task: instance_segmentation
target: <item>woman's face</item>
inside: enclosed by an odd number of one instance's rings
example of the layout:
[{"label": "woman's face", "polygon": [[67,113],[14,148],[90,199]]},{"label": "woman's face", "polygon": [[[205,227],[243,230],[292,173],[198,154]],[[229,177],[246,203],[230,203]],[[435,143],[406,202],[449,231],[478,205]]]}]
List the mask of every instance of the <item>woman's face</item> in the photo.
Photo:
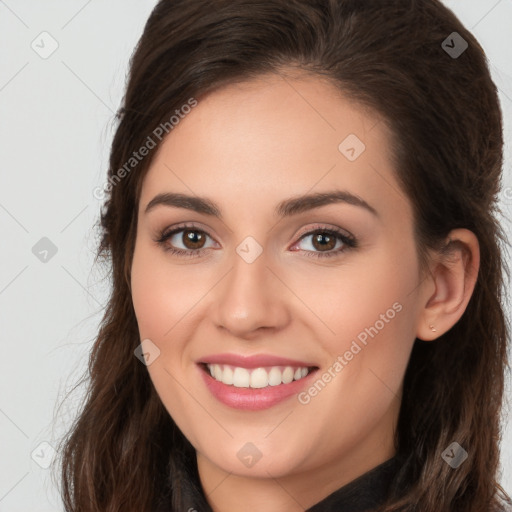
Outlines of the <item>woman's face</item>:
[{"label": "woman's face", "polygon": [[[200,472],[225,472],[256,477],[335,474],[338,479],[382,462],[394,454],[393,435],[400,405],[402,380],[416,334],[424,300],[414,239],[411,205],[397,183],[391,162],[388,133],[384,124],[321,79],[303,76],[285,79],[275,75],[227,87],[206,96],[175,126],[160,148],[144,180],[138,212],[137,236],[131,276],[133,299],[141,340],[149,339],[154,360],[148,365],[149,374],[166,409],[197,451]],[[152,201],[161,194],[169,194],[168,201]],[[174,234],[158,244],[162,234],[174,230]]]}]

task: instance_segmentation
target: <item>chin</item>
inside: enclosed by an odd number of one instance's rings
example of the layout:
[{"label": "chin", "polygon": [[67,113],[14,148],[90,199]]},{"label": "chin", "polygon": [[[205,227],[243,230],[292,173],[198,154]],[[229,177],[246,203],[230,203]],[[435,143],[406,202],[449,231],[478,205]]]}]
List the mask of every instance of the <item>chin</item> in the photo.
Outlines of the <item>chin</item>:
[{"label": "chin", "polygon": [[[278,451],[274,443],[268,443],[264,446],[249,442],[231,442],[229,446],[225,446],[220,450],[212,453],[210,449],[202,453],[212,464],[226,472],[239,476],[258,478],[281,477],[296,472],[299,466],[302,465],[304,453],[300,446],[296,447],[287,446],[285,450]],[[298,453],[302,456],[297,457]]]}]

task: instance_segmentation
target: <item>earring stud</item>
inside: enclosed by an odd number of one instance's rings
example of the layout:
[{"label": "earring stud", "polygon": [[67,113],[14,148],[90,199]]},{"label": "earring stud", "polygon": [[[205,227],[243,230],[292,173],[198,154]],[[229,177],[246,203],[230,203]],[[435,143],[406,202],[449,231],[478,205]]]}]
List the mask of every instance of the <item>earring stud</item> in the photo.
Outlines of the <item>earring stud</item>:
[{"label": "earring stud", "polygon": [[437,332],[437,331],[433,325],[429,325],[429,327],[433,332]]}]

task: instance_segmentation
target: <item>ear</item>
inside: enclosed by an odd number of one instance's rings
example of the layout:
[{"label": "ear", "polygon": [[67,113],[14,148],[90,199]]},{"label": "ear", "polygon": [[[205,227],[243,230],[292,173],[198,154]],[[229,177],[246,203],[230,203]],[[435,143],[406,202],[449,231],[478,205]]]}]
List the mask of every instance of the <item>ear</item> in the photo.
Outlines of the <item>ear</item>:
[{"label": "ear", "polygon": [[434,340],[449,330],[462,316],[472,295],[477,279],[480,260],[480,253],[478,240],[474,233],[466,229],[453,229],[449,234],[446,247],[435,253],[429,275],[424,284],[423,288],[422,307],[419,313],[416,337],[425,341]]}]

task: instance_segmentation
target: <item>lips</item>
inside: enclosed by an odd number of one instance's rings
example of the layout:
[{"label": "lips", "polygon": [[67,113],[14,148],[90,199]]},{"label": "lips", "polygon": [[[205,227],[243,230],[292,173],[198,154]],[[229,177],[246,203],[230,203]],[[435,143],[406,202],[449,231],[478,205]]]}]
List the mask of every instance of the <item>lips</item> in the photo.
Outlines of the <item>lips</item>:
[{"label": "lips", "polygon": [[297,393],[310,381],[311,374],[315,373],[318,367],[309,362],[263,354],[247,356],[226,353],[208,356],[198,361],[203,380],[212,394],[221,402],[233,408],[251,410],[258,410],[268,408]]}]

